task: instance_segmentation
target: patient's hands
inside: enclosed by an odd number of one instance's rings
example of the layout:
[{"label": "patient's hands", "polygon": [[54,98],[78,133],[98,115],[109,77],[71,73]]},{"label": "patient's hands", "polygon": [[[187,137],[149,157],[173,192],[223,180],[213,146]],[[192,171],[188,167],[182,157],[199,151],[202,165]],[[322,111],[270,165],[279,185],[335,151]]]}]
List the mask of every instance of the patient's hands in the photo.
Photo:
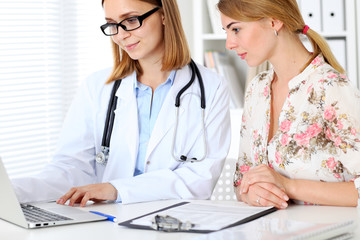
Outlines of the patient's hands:
[{"label": "patient's hands", "polygon": [[100,201],[115,200],[117,199],[117,191],[113,185],[109,183],[101,183],[97,184],[92,184],[79,187],[74,187],[69,190],[64,196],[60,197],[57,201],[58,204],[62,204],[62,205],[70,199],[69,206],[74,206],[75,203],[80,203],[80,207],[84,207],[86,205],[87,201],[91,200],[96,202]]},{"label": "patient's hands", "polygon": [[275,171],[266,165],[262,164],[251,169],[248,172],[244,173],[241,183],[236,190],[237,199],[241,200],[250,205],[257,206],[274,206],[278,208],[287,208],[287,201],[289,198],[286,193],[286,187],[288,183],[288,179]]}]

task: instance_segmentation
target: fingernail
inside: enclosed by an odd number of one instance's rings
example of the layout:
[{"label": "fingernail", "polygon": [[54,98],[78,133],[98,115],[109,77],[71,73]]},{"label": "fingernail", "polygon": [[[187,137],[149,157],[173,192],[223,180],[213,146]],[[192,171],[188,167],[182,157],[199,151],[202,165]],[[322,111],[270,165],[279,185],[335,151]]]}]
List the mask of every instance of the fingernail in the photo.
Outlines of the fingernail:
[{"label": "fingernail", "polygon": [[286,194],[284,197],[284,200],[288,201],[289,199],[289,198]]},{"label": "fingernail", "polygon": [[285,208],[289,205],[285,202],[283,202],[282,205],[283,208]]}]

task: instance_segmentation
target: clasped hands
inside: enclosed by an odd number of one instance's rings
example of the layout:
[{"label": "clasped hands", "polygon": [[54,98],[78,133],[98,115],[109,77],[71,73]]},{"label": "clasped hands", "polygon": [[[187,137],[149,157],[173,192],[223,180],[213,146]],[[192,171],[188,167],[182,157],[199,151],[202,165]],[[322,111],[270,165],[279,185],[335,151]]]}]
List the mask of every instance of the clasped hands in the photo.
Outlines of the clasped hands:
[{"label": "clasped hands", "polygon": [[89,200],[96,202],[103,201],[112,201],[117,199],[117,190],[112,184],[108,183],[100,183],[96,184],[92,184],[79,187],[74,187],[69,190],[66,194],[59,198],[56,202],[63,205],[69,200],[69,206],[74,206],[75,203],[80,203],[80,207],[84,207]]},{"label": "clasped hands", "polygon": [[239,200],[240,197],[242,201],[250,205],[255,206],[273,206],[280,209],[288,207],[287,201],[290,199],[286,192],[290,179],[287,178],[278,173],[265,164],[262,164],[251,169],[247,172],[243,174],[243,179],[242,177],[241,183],[236,189],[236,194]]}]

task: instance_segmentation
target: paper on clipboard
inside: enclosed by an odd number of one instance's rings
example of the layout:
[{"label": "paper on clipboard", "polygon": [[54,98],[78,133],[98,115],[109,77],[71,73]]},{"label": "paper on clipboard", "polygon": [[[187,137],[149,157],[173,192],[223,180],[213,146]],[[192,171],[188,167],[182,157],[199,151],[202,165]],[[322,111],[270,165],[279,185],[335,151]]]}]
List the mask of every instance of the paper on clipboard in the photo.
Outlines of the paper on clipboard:
[{"label": "paper on clipboard", "polygon": [[190,203],[179,205],[165,209],[165,210],[152,213],[148,215],[130,221],[130,225],[142,226],[147,227],[151,227],[151,223],[155,216],[156,215],[168,215],[178,219],[182,222],[186,222],[188,221],[196,225],[191,229],[194,231],[216,231],[234,225],[236,225],[247,222],[266,214],[276,210],[272,207],[253,207],[240,203],[236,205],[213,203],[195,203],[190,202]]}]

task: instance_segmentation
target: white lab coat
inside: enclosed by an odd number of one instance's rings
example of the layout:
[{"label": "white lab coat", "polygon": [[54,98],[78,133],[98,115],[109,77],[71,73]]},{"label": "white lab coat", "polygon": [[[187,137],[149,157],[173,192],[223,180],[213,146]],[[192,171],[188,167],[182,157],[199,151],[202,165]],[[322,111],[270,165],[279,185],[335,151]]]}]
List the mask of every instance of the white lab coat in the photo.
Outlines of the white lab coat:
[{"label": "white lab coat", "polygon": [[[111,70],[97,72],[88,78],[80,88],[70,108],[64,123],[57,150],[52,162],[37,176],[12,180],[16,194],[21,202],[38,201],[56,199],[61,196],[72,187],[104,182],[111,182],[118,191],[123,203],[130,203],[166,199],[205,199],[209,198],[221,172],[230,144],[229,94],[225,82],[211,71],[199,65],[205,88],[206,103],[205,118],[207,149],[207,158],[201,162],[187,163],[179,163],[172,158],[172,144],[175,126],[175,98],[180,89],[190,80],[191,72],[189,65],[177,71],[173,85],[168,93],[158,116],[149,141],[145,159],[144,174],[133,177],[137,156],[139,140],[138,118],[136,97],[133,84],[134,84],[135,73],[123,79],[117,92],[118,100],[115,112],[115,120],[110,145],[110,154],[107,166],[96,163],[95,156],[100,150],[107,109],[113,84],[104,84]],[[203,154],[203,140],[201,122],[200,91],[197,79],[182,96],[180,109],[175,150],[176,157],[182,155],[200,158]]]}]

